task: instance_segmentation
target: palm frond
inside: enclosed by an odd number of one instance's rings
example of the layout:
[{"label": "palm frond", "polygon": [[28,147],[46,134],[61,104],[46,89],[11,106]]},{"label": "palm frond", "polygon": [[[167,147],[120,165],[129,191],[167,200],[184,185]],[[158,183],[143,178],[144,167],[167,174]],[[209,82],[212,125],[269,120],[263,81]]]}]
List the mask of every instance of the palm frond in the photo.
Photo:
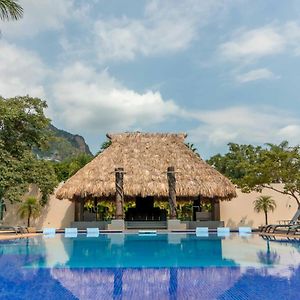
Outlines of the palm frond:
[{"label": "palm frond", "polygon": [[6,21],[11,20],[17,20],[23,17],[23,9],[21,5],[16,2],[18,1],[8,0],[0,0],[0,20]]}]

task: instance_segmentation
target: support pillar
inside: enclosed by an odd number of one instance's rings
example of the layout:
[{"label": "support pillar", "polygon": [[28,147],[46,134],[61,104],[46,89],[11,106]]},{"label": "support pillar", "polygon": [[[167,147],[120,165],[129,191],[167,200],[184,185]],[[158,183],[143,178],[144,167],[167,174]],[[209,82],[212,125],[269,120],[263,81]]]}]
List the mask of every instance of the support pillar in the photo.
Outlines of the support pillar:
[{"label": "support pillar", "polygon": [[83,217],[84,211],[84,203],[82,199],[79,199],[75,200],[75,213],[74,220],[78,222],[79,221],[84,221],[84,215]]},{"label": "support pillar", "polygon": [[77,200],[75,200],[75,207],[74,216],[74,220],[75,222],[79,221],[79,216],[80,206],[80,202]]},{"label": "support pillar", "polygon": [[124,169],[122,168],[116,168],[115,171],[116,189],[116,211],[115,218],[118,220],[123,220],[124,218],[123,203],[124,205],[124,196],[123,185]]},{"label": "support pillar", "polygon": [[176,219],[176,205],[177,207],[176,200],[176,181],[175,172],[175,168],[171,166],[172,167],[168,167],[167,171],[167,175],[169,188],[169,196],[170,214],[170,219]]},{"label": "support pillar", "polygon": [[212,217],[213,221],[220,221],[220,200],[218,198],[214,198],[212,201]]}]

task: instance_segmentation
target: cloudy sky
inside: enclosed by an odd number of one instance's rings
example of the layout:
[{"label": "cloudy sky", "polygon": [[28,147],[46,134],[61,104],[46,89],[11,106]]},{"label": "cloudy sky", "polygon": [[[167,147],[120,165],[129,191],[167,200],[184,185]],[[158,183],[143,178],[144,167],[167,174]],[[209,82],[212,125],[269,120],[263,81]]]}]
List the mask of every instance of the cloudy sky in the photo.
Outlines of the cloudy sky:
[{"label": "cloudy sky", "polygon": [[27,94],[45,99],[49,107],[46,113],[57,127],[83,135],[95,153],[105,139],[105,132],[138,131],[164,132],[188,132],[188,140],[196,145],[201,155],[205,158],[217,153],[226,151],[228,142],[259,144],[269,142],[279,142],[287,138],[292,144],[300,143],[300,0],[277,1],[269,0],[169,0],[41,0],[19,0],[24,8],[25,17],[19,22],[0,23],[1,34],[0,43],[0,95],[7,97]]}]

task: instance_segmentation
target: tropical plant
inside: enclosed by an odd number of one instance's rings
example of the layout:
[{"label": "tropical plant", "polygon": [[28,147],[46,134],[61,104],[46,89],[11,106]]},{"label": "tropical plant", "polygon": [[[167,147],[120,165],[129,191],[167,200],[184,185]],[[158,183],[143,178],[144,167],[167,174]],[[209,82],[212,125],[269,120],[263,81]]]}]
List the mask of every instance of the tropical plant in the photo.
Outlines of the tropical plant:
[{"label": "tropical plant", "polygon": [[83,167],[93,159],[93,156],[83,153],[65,160],[61,162],[52,162],[57,178],[59,182],[64,181],[65,181],[70,177],[74,175],[77,171]]},{"label": "tropical plant", "polygon": [[28,197],[20,206],[18,210],[18,212],[19,216],[23,219],[27,218],[27,226],[30,227],[30,222],[31,218],[36,218],[39,216],[41,209],[41,207],[38,200],[34,197]]},{"label": "tropical plant", "polygon": [[9,20],[17,20],[23,17],[23,8],[18,4],[16,0],[15,1],[11,0],[0,0],[0,20],[8,21]]},{"label": "tropical plant", "polygon": [[276,203],[274,199],[273,200],[271,196],[265,196],[263,195],[259,197],[253,202],[254,204],[254,209],[257,213],[264,212],[265,216],[265,222],[267,226],[268,224],[268,212],[272,211],[272,212],[274,211],[276,207]]},{"label": "tropical plant", "polygon": [[0,192],[0,199],[11,202],[18,202],[23,195],[27,192],[30,184],[36,184],[39,188],[42,194],[41,202],[45,203],[49,194],[51,194],[57,184],[57,180],[52,166],[49,162],[37,159],[32,152],[33,147],[41,148],[46,145],[49,137],[48,129],[50,120],[45,117],[44,110],[47,106],[45,102],[37,98],[27,97],[18,97],[6,99],[0,97]]},{"label": "tropical plant", "polygon": [[[292,197],[298,204],[298,210],[293,217],[292,222],[296,222],[299,217],[300,213],[300,146],[291,147],[286,140],[278,145],[272,144],[267,144],[265,148],[261,147],[257,147],[250,145],[242,145],[231,143],[229,145],[229,152],[224,155],[217,154],[207,161],[224,175],[229,177],[244,192],[248,192],[255,191],[262,192],[263,189],[269,189],[282,194]],[[274,185],[279,182],[281,185]]]},{"label": "tropical plant", "polygon": [[110,139],[108,139],[102,143],[100,149],[96,154],[96,156],[97,156],[102,153],[105,149],[109,148],[112,143]]},{"label": "tropical plant", "polygon": [[179,219],[182,220],[192,220],[193,210],[193,205],[192,201],[188,201],[190,202],[181,203],[177,205],[177,214]]},{"label": "tropical plant", "polygon": [[189,142],[185,144],[188,148],[198,156],[200,156],[197,149],[194,145],[193,143],[189,143]]},{"label": "tropical plant", "polygon": [[265,265],[271,265],[278,264],[280,260],[280,255],[275,251],[271,251],[270,246],[270,242],[271,241],[267,240],[267,251],[263,251],[263,250],[258,251],[257,255],[260,262]]}]

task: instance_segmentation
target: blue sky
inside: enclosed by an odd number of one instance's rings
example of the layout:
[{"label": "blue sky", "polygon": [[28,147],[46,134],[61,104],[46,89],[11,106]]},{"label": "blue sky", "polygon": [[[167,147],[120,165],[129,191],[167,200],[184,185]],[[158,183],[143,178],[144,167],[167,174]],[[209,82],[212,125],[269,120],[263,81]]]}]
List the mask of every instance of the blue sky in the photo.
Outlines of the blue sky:
[{"label": "blue sky", "polygon": [[300,49],[300,1],[246,0],[183,0],[179,1],[137,0],[63,0],[23,0],[24,18],[19,22],[0,23],[2,34],[0,41],[0,95],[7,97],[27,94],[45,99],[49,106],[47,114],[56,126],[85,137],[93,152],[98,150],[107,132],[140,131],[163,132],[188,132],[188,140],[196,145],[202,157],[207,158],[214,154],[226,151],[228,142],[260,144],[268,142],[277,143],[286,139],[293,144],[300,143],[299,91]]}]

